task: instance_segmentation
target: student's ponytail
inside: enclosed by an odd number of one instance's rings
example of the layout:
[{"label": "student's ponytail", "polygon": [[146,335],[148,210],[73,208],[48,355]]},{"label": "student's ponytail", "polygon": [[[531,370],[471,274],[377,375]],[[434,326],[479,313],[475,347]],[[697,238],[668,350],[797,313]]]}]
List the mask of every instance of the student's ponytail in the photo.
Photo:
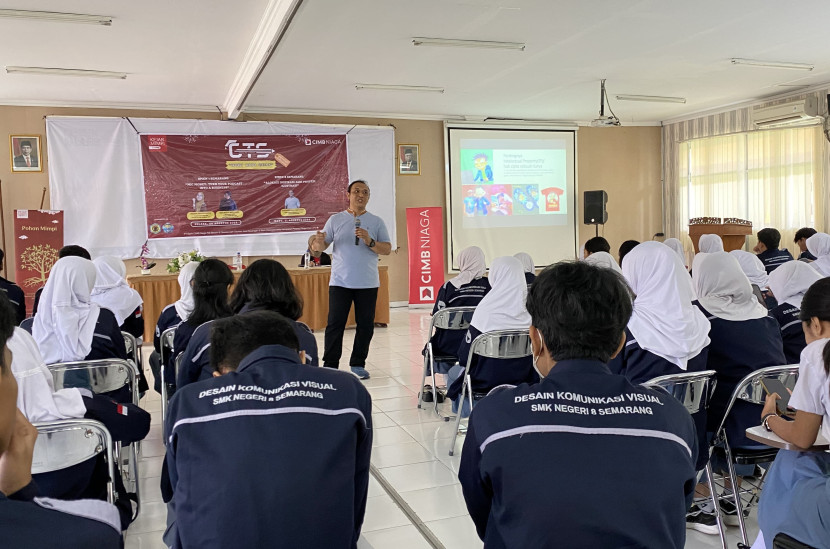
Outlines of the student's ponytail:
[{"label": "student's ponytail", "polygon": [[[830,278],[824,278],[812,284],[805,294],[803,298],[799,317],[802,322],[810,322],[812,318],[816,318],[821,321],[826,321],[830,322]],[[830,341],[824,347],[822,355],[825,372],[830,376]]]}]

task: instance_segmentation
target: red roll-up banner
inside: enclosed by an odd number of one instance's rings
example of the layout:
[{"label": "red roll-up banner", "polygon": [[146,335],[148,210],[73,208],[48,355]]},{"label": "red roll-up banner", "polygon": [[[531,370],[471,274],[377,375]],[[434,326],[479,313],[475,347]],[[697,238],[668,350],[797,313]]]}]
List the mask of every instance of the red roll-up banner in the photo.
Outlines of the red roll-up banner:
[{"label": "red roll-up banner", "polygon": [[443,220],[441,207],[426,207],[422,208],[407,208],[406,213],[409,256],[409,305],[426,304],[433,304],[444,281],[444,269]]},{"label": "red roll-up banner", "polygon": [[51,269],[58,258],[58,252],[64,241],[64,212],[56,210],[15,210],[14,226],[15,246],[15,283],[23,289],[26,300],[27,315],[31,315],[35,292],[45,284]]}]

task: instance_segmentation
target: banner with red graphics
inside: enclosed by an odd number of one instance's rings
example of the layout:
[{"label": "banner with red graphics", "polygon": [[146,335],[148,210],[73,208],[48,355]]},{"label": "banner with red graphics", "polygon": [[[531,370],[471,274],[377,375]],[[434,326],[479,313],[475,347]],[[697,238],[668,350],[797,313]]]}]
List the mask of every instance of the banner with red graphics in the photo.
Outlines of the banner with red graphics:
[{"label": "banner with red graphics", "polygon": [[149,239],[310,231],[321,229],[330,215],[347,207],[348,165],[345,135],[260,135],[256,136],[186,135],[142,135],[141,145],[148,233]]},{"label": "banner with red graphics", "polygon": [[407,208],[406,213],[409,256],[409,305],[426,304],[433,304],[444,281],[444,268],[443,219],[441,207],[426,207],[422,208]]},{"label": "banner with red graphics", "polygon": [[45,284],[51,269],[58,258],[58,253],[64,242],[64,212],[56,210],[15,210],[14,226],[15,248],[14,254],[15,283],[23,289],[26,298],[27,316],[31,315],[35,292]]}]

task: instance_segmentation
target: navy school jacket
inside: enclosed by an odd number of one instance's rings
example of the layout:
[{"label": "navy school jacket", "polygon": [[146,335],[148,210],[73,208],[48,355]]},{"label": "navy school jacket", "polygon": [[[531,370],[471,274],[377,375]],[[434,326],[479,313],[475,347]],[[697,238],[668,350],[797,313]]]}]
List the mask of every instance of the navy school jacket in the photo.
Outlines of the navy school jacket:
[{"label": "navy school jacket", "polygon": [[122,325],[119,327],[120,331],[129,333],[139,340],[143,339],[144,331],[143,305],[139,305],[124,321]]},{"label": "navy school jacket", "polygon": [[[517,359],[497,359],[474,356],[472,360],[470,372],[473,392],[477,394],[486,394],[492,389],[500,385],[505,384],[536,383],[539,378],[533,367],[532,358],[530,356]],[[465,367],[470,351],[472,342],[482,333],[478,329],[471,325],[467,331],[458,351],[458,355],[461,367]],[[459,395],[463,386],[464,376],[460,376],[448,387],[447,396],[452,399],[456,399]]]},{"label": "navy school jacket", "polygon": [[694,460],[698,448],[692,419],[682,405],[666,393],[633,384],[622,376],[612,374],[604,363],[593,360],[565,360],[558,363],[540,383],[497,389],[476,405],[471,414],[458,475],[470,515],[486,548],[570,548],[629,547],[662,549],[683,547],[686,535],[685,517],[696,483]]},{"label": "navy school jacket", "polygon": [[[449,307],[477,306],[482,299],[490,291],[490,285],[487,277],[481,277],[457,288],[448,281],[440,289],[432,313],[433,315],[440,310]],[[449,356],[457,359],[457,353],[465,334],[465,330],[447,330],[437,329],[431,339],[434,356]]]},{"label": "navy school jacket", "polygon": [[127,359],[127,355],[125,343],[119,326],[112,312],[105,308],[101,308],[99,314],[92,340],[91,350],[84,360],[91,360],[111,358]]},{"label": "navy school jacket", "polygon": [[16,318],[16,324],[19,325],[26,317],[26,311],[25,296],[23,291],[20,287],[8,280],[0,276],[0,291],[5,291],[11,305],[15,312]]},{"label": "navy school jacket", "polygon": [[261,347],[246,357],[234,373],[194,383],[178,390],[171,401],[167,420],[166,461],[174,493],[178,538],[172,547],[226,548],[231,547],[317,547],[331,549],[356,547],[365,512],[372,438],[371,423],[371,397],[359,380],[348,372],[300,365],[295,351],[277,345]]},{"label": "navy school jacket", "polygon": [[800,309],[788,303],[783,303],[770,310],[770,315],[778,322],[780,329],[783,344],[783,348],[787,364],[799,364],[801,351],[806,347],[806,342],[801,320],[799,319]]},{"label": "navy school jacket", "polygon": [[788,249],[774,249],[776,250],[767,249],[767,250],[757,255],[764,265],[767,274],[770,273],[783,263],[794,260]]}]

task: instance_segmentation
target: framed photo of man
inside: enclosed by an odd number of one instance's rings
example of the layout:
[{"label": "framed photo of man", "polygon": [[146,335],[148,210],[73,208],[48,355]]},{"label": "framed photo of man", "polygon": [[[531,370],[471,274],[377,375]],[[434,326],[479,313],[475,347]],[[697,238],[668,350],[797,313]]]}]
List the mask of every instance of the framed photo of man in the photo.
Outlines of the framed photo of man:
[{"label": "framed photo of man", "polygon": [[398,144],[399,172],[400,175],[420,175],[420,166],[419,145],[415,144]]},{"label": "framed photo of man", "polygon": [[41,137],[29,135],[10,135],[10,146],[11,170],[13,173],[26,172],[42,172],[42,158]]}]

